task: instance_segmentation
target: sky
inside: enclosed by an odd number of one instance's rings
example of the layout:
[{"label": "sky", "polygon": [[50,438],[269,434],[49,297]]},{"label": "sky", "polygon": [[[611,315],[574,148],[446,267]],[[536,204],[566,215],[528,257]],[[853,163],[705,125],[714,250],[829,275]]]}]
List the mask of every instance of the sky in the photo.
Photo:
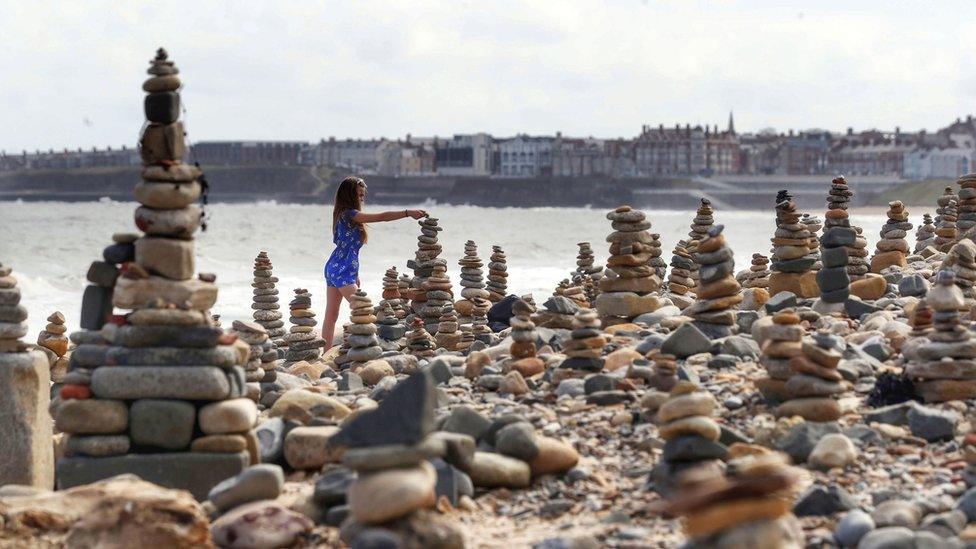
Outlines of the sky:
[{"label": "sky", "polygon": [[0,151],[135,145],[143,119],[141,81],[157,46],[166,46],[181,72],[186,126],[191,141],[224,139],[315,140],[328,137],[439,136],[484,131],[500,137],[517,133],[633,138],[644,124],[717,124],[723,128],[734,110],[737,131],[804,129],[935,129],[976,111],[976,34],[968,27],[976,17],[976,2],[819,1],[815,2],[604,0],[474,0],[217,2],[173,0],[152,3],[107,1],[67,2],[0,0]]}]

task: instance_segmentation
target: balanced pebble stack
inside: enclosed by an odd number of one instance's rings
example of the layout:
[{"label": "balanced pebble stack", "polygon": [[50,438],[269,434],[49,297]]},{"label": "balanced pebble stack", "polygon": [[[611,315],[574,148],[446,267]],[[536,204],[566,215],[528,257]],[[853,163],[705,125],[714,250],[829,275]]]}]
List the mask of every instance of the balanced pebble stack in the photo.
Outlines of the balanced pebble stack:
[{"label": "balanced pebble stack", "polygon": [[267,372],[263,369],[265,351],[272,351],[276,360],[276,354],[268,338],[267,333],[263,326],[255,322],[241,321],[234,321],[232,325],[232,334],[249,346],[249,356],[247,361],[244,365],[245,379],[249,384],[264,381]]},{"label": "balanced pebble stack", "polygon": [[792,395],[787,388],[787,383],[794,373],[790,365],[790,360],[802,353],[802,341],[804,334],[804,330],[800,323],[800,318],[793,309],[787,308],[776,313],[773,317],[773,325],[767,328],[766,339],[761,348],[760,364],[765,368],[768,377],[756,380],[755,384],[762,394],[769,400],[773,402],[785,401]]},{"label": "balanced pebble stack", "polygon": [[434,339],[425,328],[423,320],[419,315],[415,315],[411,324],[411,331],[407,333],[407,343],[408,353],[419,358],[426,358],[434,355],[434,351],[435,343]]},{"label": "balanced pebble stack", "polygon": [[[443,230],[439,225],[436,218],[427,217],[418,221],[422,233],[418,236],[418,247],[413,260],[408,261],[408,266],[415,273],[411,281],[411,309],[414,314],[427,318],[426,310],[429,297],[427,287],[428,278],[434,273],[434,268],[438,266],[443,267],[446,273],[446,260],[439,257],[443,247],[438,243],[438,233]],[[438,315],[444,304],[442,299],[438,299],[436,303],[432,304],[436,310],[431,313]],[[440,290],[433,290],[439,295]],[[436,315],[432,320],[436,323]],[[432,325],[429,329],[435,329]]]},{"label": "balanced pebble stack", "polygon": [[661,235],[658,233],[651,233],[651,242],[652,256],[650,260],[649,265],[653,268],[658,279],[662,281],[665,280],[667,265],[662,256],[662,250]]},{"label": "balanced pebble stack", "polygon": [[754,253],[752,257],[751,265],[749,269],[739,274],[738,278],[743,288],[769,288],[769,278],[770,272],[768,266],[770,261],[769,258],[759,253]]},{"label": "balanced pebble stack", "polygon": [[822,221],[815,215],[807,213],[803,213],[800,222],[810,234],[808,241],[808,245],[812,256],[817,259],[810,269],[815,271],[820,269],[822,266],[819,260],[819,232],[824,226]]},{"label": "balanced pebble stack", "polygon": [[37,345],[48,355],[51,377],[53,382],[60,382],[67,370],[69,361],[68,353],[70,342],[66,335],[65,316],[60,312],[54,312],[47,319],[48,323],[38,336]]},{"label": "balanced pebble stack", "polygon": [[395,319],[403,320],[406,316],[406,312],[400,290],[400,284],[398,278],[398,273],[396,267],[392,265],[384,274],[382,282],[382,290],[380,306],[382,307],[387,303],[394,313]]},{"label": "balanced pebble stack", "polygon": [[935,241],[936,235],[935,233],[936,229],[930,214],[926,213],[923,216],[923,221],[916,231],[916,243],[913,252],[917,254],[929,246],[933,246]]},{"label": "balanced pebble stack", "polygon": [[305,288],[294,288],[295,297],[289,302],[290,317],[289,321],[292,325],[283,339],[287,347],[284,357],[286,367],[300,361],[312,362],[320,359],[322,347],[332,344],[324,341],[316,332],[316,315],[312,309],[311,295]]},{"label": "balanced pebble stack", "polygon": [[644,213],[627,206],[622,206],[607,214],[607,219],[611,220],[614,231],[607,236],[606,240],[610,243],[610,254],[604,276],[599,283],[601,293],[594,304],[605,325],[626,322],[641,314],[655,310],[659,304],[657,298],[649,294],[659,289],[661,282],[652,267],[648,264],[654,251],[652,239],[648,230],[651,226]]},{"label": "balanced pebble stack", "polygon": [[[460,283],[462,289],[460,294],[463,299],[453,305],[463,317],[470,317],[474,299],[487,299],[491,293],[485,289],[483,263],[478,254],[476,242],[469,240],[464,245],[464,255],[458,262],[461,268]],[[466,324],[468,319],[464,319]]]},{"label": "balanced pebble stack", "polygon": [[793,373],[785,385],[792,398],[779,406],[776,410],[776,414],[781,417],[801,416],[807,421],[826,422],[838,420],[842,412],[835,398],[849,388],[836,368],[843,355],[837,350],[839,338],[825,331],[814,333],[812,340],[808,339],[802,342],[802,353],[790,358],[789,365]]},{"label": "balanced pebble stack", "polygon": [[670,392],[679,380],[677,376],[677,361],[674,355],[663,353],[658,353],[653,356],[653,376],[650,381],[650,385],[656,390],[666,392]]},{"label": "balanced pebble stack", "polygon": [[946,187],[943,195],[937,199],[938,208],[935,220],[936,228],[936,236],[933,242],[934,247],[939,251],[943,252],[947,252],[957,237],[957,197],[954,193],[952,187]]},{"label": "balanced pebble stack", "polygon": [[705,198],[701,198],[700,203],[692,223],[690,231],[688,235],[689,238],[688,251],[695,262],[694,267],[691,271],[691,278],[697,287],[698,279],[697,269],[699,265],[697,259],[697,247],[699,243],[707,237],[710,228],[714,222],[713,211],[710,201]]},{"label": "balanced pebble stack", "polygon": [[423,282],[422,289],[425,294],[426,300],[422,315],[427,331],[435,335],[441,314],[445,306],[453,305],[453,295],[451,283],[447,273],[446,264],[436,264],[433,268],[429,277]]},{"label": "balanced pebble stack", "polygon": [[284,343],[283,339],[287,331],[279,305],[279,292],[276,286],[278,278],[273,275],[273,266],[266,251],[261,251],[255,259],[252,284],[253,292],[253,301],[252,305],[254,321],[264,327],[268,336],[276,346],[280,346]]},{"label": "balanced pebble stack", "polygon": [[346,356],[349,361],[350,368],[355,371],[371,360],[379,358],[383,352],[376,335],[377,329],[375,323],[377,319],[374,313],[372,301],[363,290],[358,290],[353,296],[351,303],[351,312],[350,323],[346,328],[349,334],[347,340],[349,348]]},{"label": "balanced pebble stack", "polygon": [[967,238],[961,240],[950,247],[942,264],[942,269],[950,269],[955,275],[955,283],[961,290],[966,303],[966,309],[972,308],[976,296],[976,243]]},{"label": "balanced pebble stack", "polygon": [[863,228],[854,226],[856,237],[853,245],[847,247],[849,259],[848,268],[848,272],[853,282],[865,278],[870,268],[868,258],[867,241],[863,234]]},{"label": "balanced pebble stack", "polygon": [[588,276],[597,282],[603,275],[603,266],[594,266],[595,258],[590,242],[577,242],[578,250],[578,254],[576,262],[577,266],[574,273],[584,276]]},{"label": "balanced pebble stack", "polygon": [[513,360],[509,365],[511,369],[517,371],[524,377],[532,376],[542,372],[546,364],[536,356],[536,345],[537,333],[535,329],[535,324],[531,321],[532,308],[522,300],[518,300],[513,305],[513,316],[510,320],[512,343],[509,350]]},{"label": "balanced pebble stack", "polygon": [[453,306],[447,304],[443,309],[440,317],[435,338],[437,347],[452,351],[456,351],[461,339],[459,320]]},{"label": "balanced pebble stack", "polygon": [[960,189],[958,195],[959,200],[957,209],[958,213],[957,220],[957,229],[964,235],[971,229],[976,227],[976,173],[969,173],[959,177],[956,182]]},{"label": "balanced pebble stack", "polygon": [[733,253],[727,245],[723,234],[724,226],[718,225],[710,228],[708,236],[698,244],[697,260],[699,267],[696,293],[698,300],[686,313],[694,319],[694,324],[705,334],[713,339],[725,337],[731,334],[736,324],[736,312],[733,308],[742,301],[741,286],[734,276],[734,264]]},{"label": "balanced pebble stack", "polygon": [[658,436],[665,441],[661,461],[654,471],[655,489],[660,493],[669,493],[676,486],[681,484],[682,478],[698,468],[719,468],[728,455],[728,450],[719,440],[721,433],[719,425],[711,418],[718,404],[711,393],[688,381],[678,381],[671,390],[668,398],[660,407],[657,414]]},{"label": "balanced pebble stack", "polygon": [[809,240],[813,236],[801,222],[801,215],[797,210],[793,197],[787,191],[780,191],[777,197],[776,210],[776,229],[773,239],[772,273],[769,279],[771,296],[786,290],[792,292],[799,297],[814,297],[817,292],[815,275],[811,270],[817,261],[816,252],[810,249]]},{"label": "balanced pebble stack", "polygon": [[871,261],[870,269],[871,273],[881,273],[883,269],[891,266],[906,267],[907,263],[906,258],[909,252],[909,245],[906,238],[913,226],[908,220],[910,216],[901,201],[891,201],[889,205],[886,222],[880,232],[881,239],[877,244],[877,250]]},{"label": "balanced pebble stack", "polygon": [[488,267],[487,284],[486,288],[489,293],[488,299],[493,303],[501,301],[507,294],[507,264],[506,255],[501,246],[495,245],[492,248],[492,253]]},{"label": "balanced pebble stack", "polygon": [[668,291],[673,294],[682,295],[689,293],[695,284],[693,277],[693,272],[696,266],[694,259],[688,249],[688,242],[684,240],[680,240],[676,243],[670,263],[671,271],[668,276]]},{"label": "balanced pebble stack", "polygon": [[472,313],[471,333],[473,338],[486,344],[491,344],[493,341],[492,333],[487,316],[489,310],[491,306],[491,302],[486,299],[475,298]]},{"label": "balanced pebble stack", "polygon": [[840,313],[844,308],[844,304],[850,296],[850,286],[851,278],[848,270],[849,260],[848,247],[853,245],[857,239],[856,231],[851,227],[847,207],[851,194],[842,176],[833,180],[827,199],[827,208],[824,232],[820,239],[822,269],[818,271],[816,280],[821,294],[819,302],[815,305],[815,309],[822,314]]},{"label": "balanced pebble stack", "polygon": [[579,374],[578,377],[582,377],[588,373],[602,371],[604,366],[602,352],[607,340],[601,329],[600,319],[597,313],[591,309],[581,309],[574,316],[572,326],[571,339],[563,346],[563,353],[567,358],[559,365],[559,369],[568,369]]}]

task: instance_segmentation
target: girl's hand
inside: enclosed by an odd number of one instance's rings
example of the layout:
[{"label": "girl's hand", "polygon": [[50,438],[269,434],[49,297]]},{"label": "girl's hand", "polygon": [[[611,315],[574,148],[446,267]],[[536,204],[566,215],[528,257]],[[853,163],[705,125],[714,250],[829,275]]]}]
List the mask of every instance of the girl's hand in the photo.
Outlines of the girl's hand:
[{"label": "girl's hand", "polygon": [[419,219],[428,216],[427,212],[423,210],[407,210],[408,216],[414,219]]}]

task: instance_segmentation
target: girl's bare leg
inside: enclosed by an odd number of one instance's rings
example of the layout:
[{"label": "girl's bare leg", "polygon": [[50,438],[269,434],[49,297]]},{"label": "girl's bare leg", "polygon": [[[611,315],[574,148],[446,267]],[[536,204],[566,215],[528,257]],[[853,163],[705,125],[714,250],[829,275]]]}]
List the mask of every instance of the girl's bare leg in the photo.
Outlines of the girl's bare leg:
[{"label": "girl's bare leg", "polygon": [[325,341],[328,349],[332,347],[335,334],[335,327],[338,318],[341,305],[341,300],[344,298],[351,302],[352,297],[358,289],[358,285],[351,284],[340,288],[327,287],[327,303],[325,315],[323,322],[322,336]]}]

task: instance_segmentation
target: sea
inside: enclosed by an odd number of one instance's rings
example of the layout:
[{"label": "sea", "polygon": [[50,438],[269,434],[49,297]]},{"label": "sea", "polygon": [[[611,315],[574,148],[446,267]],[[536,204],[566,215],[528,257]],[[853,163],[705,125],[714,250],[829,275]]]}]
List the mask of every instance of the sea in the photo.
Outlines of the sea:
[{"label": "sea", "polygon": [[[257,203],[220,203],[207,206],[207,231],[196,234],[197,271],[217,274],[220,295],[212,312],[219,315],[225,328],[235,319],[251,319],[251,289],[253,261],[258,252],[267,251],[273,263],[282,302],[287,303],[295,287],[309,290],[320,319],[324,313],[326,287],[322,269],[334,246],[330,235],[331,204]],[[111,243],[114,232],[138,232],[132,217],[137,204],[104,199],[92,202],[0,201],[0,264],[12,266],[22,292],[22,304],[29,310],[29,341],[34,341],[51,313],[59,310],[66,316],[69,332],[78,329],[81,300],[90,263],[101,259],[102,249]],[[501,245],[507,254],[509,294],[532,294],[540,304],[576,267],[577,243],[589,241],[601,266],[609,253],[605,236],[611,231],[605,208],[502,208],[432,204],[367,205],[366,212],[423,208],[444,227],[439,237],[452,281],[458,282],[465,241],[473,240],[486,264],[493,245]],[[402,274],[417,247],[418,222],[406,219],[369,225],[369,240],[360,253],[363,289],[378,302],[385,270],[394,265]],[[735,255],[736,271],[748,267],[754,251],[769,255],[770,241],[775,227],[773,208],[751,211],[715,211],[715,223],[724,225],[726,238]],[[687,237],[694,211],[644,209],[653,225],[651,231],[661,234],[666,261],[677,240]],[[872,254],[886,216],[878,209],[866,213],[852,212],[852,223],[863,227]],[[921,220],[921,210],[910,220],[917,225]],[[349,313],[344,305],[340,320]]]}]

